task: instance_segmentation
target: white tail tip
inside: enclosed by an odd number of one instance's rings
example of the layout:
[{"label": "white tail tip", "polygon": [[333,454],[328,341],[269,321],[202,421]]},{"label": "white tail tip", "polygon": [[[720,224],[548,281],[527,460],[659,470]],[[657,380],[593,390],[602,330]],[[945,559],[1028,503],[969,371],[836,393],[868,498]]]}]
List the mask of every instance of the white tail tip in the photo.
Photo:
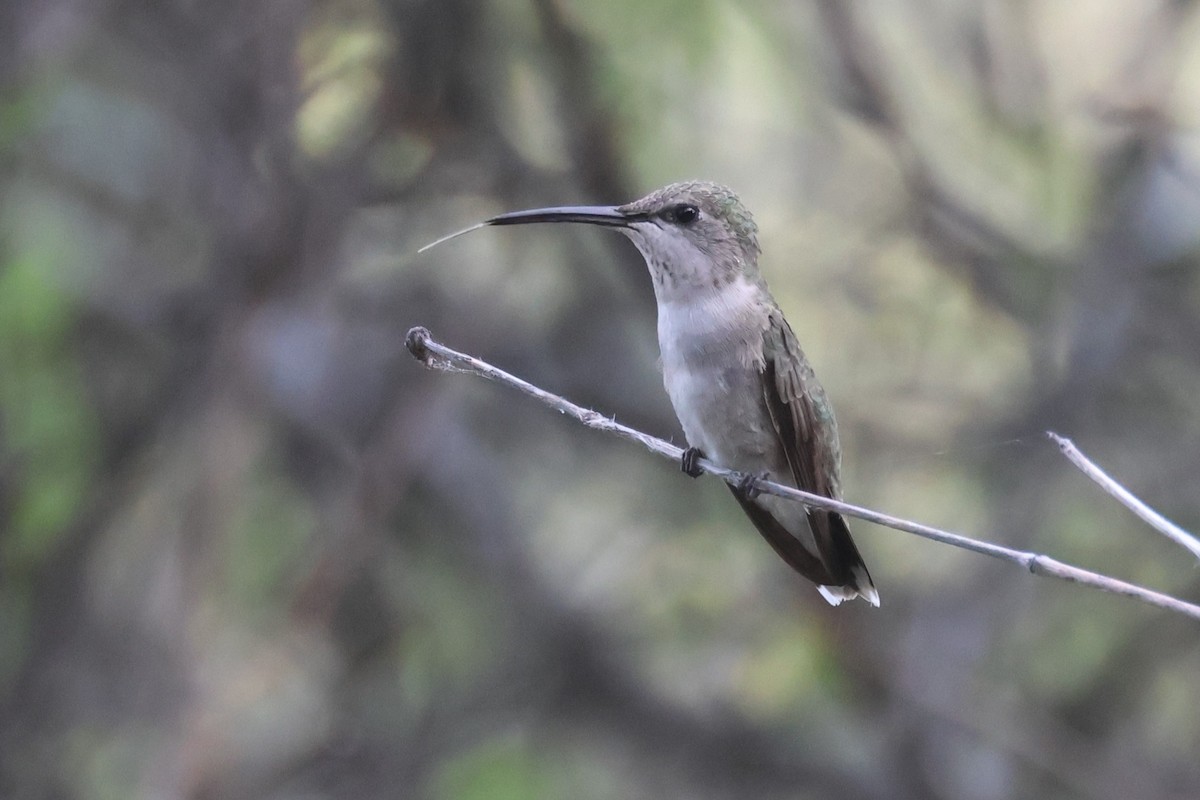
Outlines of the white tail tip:
[{"label": "white tail tip", "polygon": [[829,604],[836,607],[845,601],[860,598],[876,608],[880,607],[880,598],[874,586],[868,583],[865,587],[857,588],[850,586],[818,586],[817,589]]}]

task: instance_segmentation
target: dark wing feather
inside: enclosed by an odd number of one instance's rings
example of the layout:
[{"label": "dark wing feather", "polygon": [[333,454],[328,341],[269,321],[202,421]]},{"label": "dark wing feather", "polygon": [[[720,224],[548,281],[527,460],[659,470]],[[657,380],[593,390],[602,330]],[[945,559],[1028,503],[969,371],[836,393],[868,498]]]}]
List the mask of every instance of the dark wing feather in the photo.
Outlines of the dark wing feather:
[{"label": "dark wing feather", "polygon": [[828,401],[787,322],[778,314],[772,314],[764,338],[763,394],[798,488],[817,494],[836,498],[839,494],[838,477],[840,458],[836,427]]},{"label": "dark wing feather", "polygon": [[[828,401],[786,320],[778,313],[772,314],[764,338],[763,394],[765,402],[785,453],[796,486],[802,490],[836,499],[840,497],[839,479],[840,455],[836,427]],[[854,573],[857,566],[869,584],[869,576],[841,515],[817,509],[809,509],[808,518],[821,560],[833,580],[831,585],[854,585],[859,582]]]}]

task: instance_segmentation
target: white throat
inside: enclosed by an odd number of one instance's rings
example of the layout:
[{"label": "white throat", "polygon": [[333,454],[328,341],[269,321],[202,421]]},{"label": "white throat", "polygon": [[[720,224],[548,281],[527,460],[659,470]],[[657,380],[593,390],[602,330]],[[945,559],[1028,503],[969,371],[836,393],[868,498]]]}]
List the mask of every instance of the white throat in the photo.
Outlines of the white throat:
[{"label": "white throat", "polygon": [[714,358],[723,360],[737,353],[736,361],[745,365],[761,362],[762,336],[767,327],[770,302],[761,286],[739,275],[733,281],[716,286],[678,284],[661,292],[656,288],[658,311],[658,334],[664,369],[685,368]]}]

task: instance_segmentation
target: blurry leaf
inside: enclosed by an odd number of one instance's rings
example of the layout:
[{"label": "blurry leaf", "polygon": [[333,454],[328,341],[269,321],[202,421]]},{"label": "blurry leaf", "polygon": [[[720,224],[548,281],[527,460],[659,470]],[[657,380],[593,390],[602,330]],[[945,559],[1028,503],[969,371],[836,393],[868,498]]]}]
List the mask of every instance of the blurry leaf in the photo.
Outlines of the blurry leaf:
[{"label": "blurry leaf", "polygon": [[742,701],[757,714],[767,718],[777,717],[785,709],[790,717],[816,694],[838,692],[844,688],[845,680],[828,650],[830,646],[812,625],[793,624],[781,627],[777,633],[744,659],[740,669],[738,688]]},{"label": "blurry leaf", "polygon": [[541,169],[552,170],[567,170],[570,162],[562,121],[556,111],[552,89],[547,78],[527,62],[518,62],[513,65],[509,81],[512,101],[500,118],[509,142],[527,161]]},{"label": "blurry leaf", "polygon": [[0,274],[0,430],[12,451],[18,477],[11,535],[4,539],[5,555],[19,562],[41,558],[51,549],[84,495],[94,459],[95,433],[81,377],[68,347],[72,315],[70,299],[47,276],[51,265],[29,257],[12,261]]},{"label": "blurry leaf", "polygon": [[307,98],[296,115],[297,135],[302,151],[317,159],[327,158],[353,143],[369,129],[374,119],[373,109],[383,89],[381,71],[387,62],[392,42],[379,9],[371,2],[342,2],[319,6],[302,38],[299,54]]},{"label": "blurry leaf", "polygon": [[556,784],[545,765],[522,739],[509,735],[488,740],[470,752],[446,763],[437,779],[434,796],[442,800],[535,800],[539,798],[555,798],[568,796]]},{"label": "blurry leaf", "polygon": [[34,124],[36,117],[36,92],[29,92],[15,98],[0,102],[0,153],[5,152],[30,131]]},{"label": "blurry leaf", "polygon": [[27,642],[31,627],[31,604],[28,588],[28,581],[6,581],[0,588],[0,692],[6,693],[10,690],[13,679],[27,655]]},{"label": "blurry leaf", "polygon": [[372,149],[369,159],[372,172],[380,177],[381,181],[399,184],[409,180],[425,166],[434,153],[434,149],[429,141],[409,134],[402,130],[398,130],[379,140]]},{"label": "blurry leaf", "polygon": [[423,709],[443,701],[447,687],[471,684],[484,667],[494,664],[502,647],[506,621],[502,605],[497,605],[487,586],[463,569],[464,565],[436,547],[409,546],[402,572],[392,579],[400,603],[411,612],[399,646],[399,675],[405,700],[415,708]]},{"label": "blurry leaf", "polygon": [[286,602],[285,581],[297,568],[313,531],[314,519],[306,497],[294,485],[283,480],[277,475],[260,467],[239,499],[240,507],[228,534],[227,582],[232,602],[242,609],[259,609],[275,607],[270,601]]},{"label": "blurry leaf", "polygon": [[63,778],[69,776],[80,800],[124,800],[139,796],[138,787],[142,777],[139,765],[146,765],[146,751],[153,748],[154,739],[152,733],[145,732],[141,735],[133,735],[126,731],[82,724],[71,731],[65,744],[65,756],[62,761]]},{"label": "blurry leaf", "polygon": [[1018,652],[1037,653],[1036,657],[1014,666],[1007,677],[1012,678],[1014,672],[1020,674],[1019,682],[1031,696],[1040,696],[1048,702],[1082,698],[1097,685],[1103,685],[1101,678],[1130,631],[1129,624],[1135,612],[1115,599],[1106,599],[1104,613],[1096,613],[1097,605],[1089,598],[1073,597],[1067,605],[1072,613],[1044,617],[1034,633],[1037,639],[1022,641]]}]

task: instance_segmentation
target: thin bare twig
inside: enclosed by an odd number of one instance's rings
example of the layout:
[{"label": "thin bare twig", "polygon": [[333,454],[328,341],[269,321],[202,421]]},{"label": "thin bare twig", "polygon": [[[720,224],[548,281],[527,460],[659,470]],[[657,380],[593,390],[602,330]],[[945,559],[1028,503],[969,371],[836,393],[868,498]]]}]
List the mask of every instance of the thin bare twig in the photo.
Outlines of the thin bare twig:
[{"label": "thin bare twig", "polygon": [[1078,449],[1073,441],[1052,431],[1046,431],[1047,436],[1057,444],[1062,453],[1088,477],[1153,528],[1200,558],[1200,541],[1195,537],[1151,508],[1106,473]]},{"label": "thin bare twig", "polygon": [[[851,516],[908,533],[1020,565],[1034,574],[1058,578],[1126,596],[1200,620],[1200,606],[1124,581],[1070,565],[1041,554],[1017,550],[978,540],[847,503],[802,491],[770,481],[760,480],[755,485],[760,491]],[[620,424],[596,411],[583,408],[469,355],[454,350],[434,340],[427,328],[415,327],[408,332],[406,345],[412,355],[428,367],[442,371],[474,374],[505,384],[575,419],[589,427],[617,435],[640,444],[654,452],[677,461],[682,457],[683,449],[658,438]],[[702,458],[699,465],[707,472],[735,485],[745,478],[743,474],[722,467]]]}]

